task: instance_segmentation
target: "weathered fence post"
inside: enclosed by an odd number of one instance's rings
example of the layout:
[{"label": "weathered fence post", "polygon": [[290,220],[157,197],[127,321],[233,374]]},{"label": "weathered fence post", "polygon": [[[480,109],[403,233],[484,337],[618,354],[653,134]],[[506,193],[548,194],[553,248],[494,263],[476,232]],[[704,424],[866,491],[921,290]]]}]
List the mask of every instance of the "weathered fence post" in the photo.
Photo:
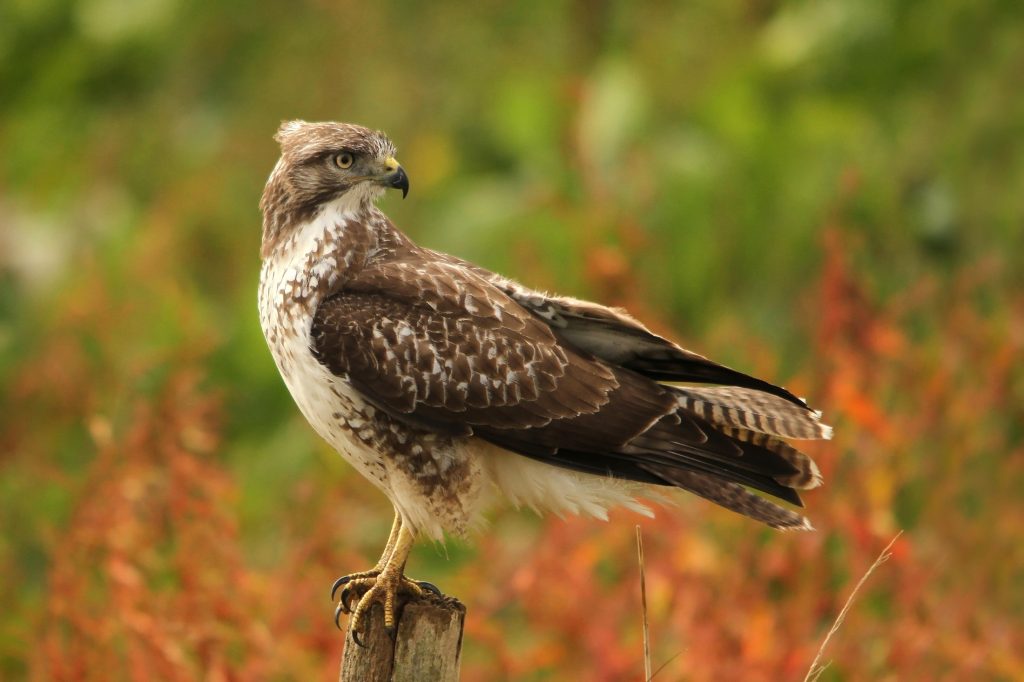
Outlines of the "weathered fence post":
[{"label": "weathered fence post", "polygon": [[393,641],[383,627],[383,607],[379,604],[374,604],[367,615],[365,635],[360,637],[365,646],[360,646],[353,641],[351,629],[347,630],[345,647],[339,681],[344,682],[458,682],[462,637],[466,609],[457,599],[427,593],[421,597],[407,602],[398,614],[398,629]]}]

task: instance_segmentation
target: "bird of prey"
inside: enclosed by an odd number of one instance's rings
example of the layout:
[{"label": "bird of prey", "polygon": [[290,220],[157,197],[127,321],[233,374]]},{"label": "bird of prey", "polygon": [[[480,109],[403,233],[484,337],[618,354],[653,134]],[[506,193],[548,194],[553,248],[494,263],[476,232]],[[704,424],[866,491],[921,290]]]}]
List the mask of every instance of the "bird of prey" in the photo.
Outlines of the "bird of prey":
[{"label": "bird of prey", "polygon": [[404,568],[414,537],[467,533],[496,496],[542,511],[582,513],[605,519],[608,508],[620,506],[651,513],[638,499],[653,486],[680,488],[778,529],[810,529],[805,517],[754,492],[758,491],[801,506],[797,490],[817,487],[822,480],[813,461],[782,439],[827,439],[832,432],[806,404],[785,389],[714,362],[653,333],[621,309],[536,291],[459,258],[416,245],[374,203],[390,187],[408,193],[409,181],[391,141],[381,132],[348,123],[289,121],[276,134],[282,153],[268,180],[260,204],[263,216],[259,310],[263,332],[285,384],[313,429],[388,497],[395,509],[394,527],[375,568],[338,579],[331,593],[343,588],[335,615],[350,611],[357,642],[370,605],[383,602],[385,626],[393,632],[398,595],[415,596],[434,586],[404,578]]}]

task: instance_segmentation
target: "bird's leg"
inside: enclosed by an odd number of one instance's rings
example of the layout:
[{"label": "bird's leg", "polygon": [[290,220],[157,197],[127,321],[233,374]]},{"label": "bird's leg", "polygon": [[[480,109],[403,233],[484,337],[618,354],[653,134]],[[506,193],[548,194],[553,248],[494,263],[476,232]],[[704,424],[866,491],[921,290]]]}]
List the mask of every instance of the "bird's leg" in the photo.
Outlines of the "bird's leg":
[{"label": "bird's leg", "polygon": [[[379,562],[373,569],[339,578],[332,587],[332,599],[339,588],[344,586],[335,613],[335,623],[340,627],[340,615],[344,612],[352,612],[352,622],[350,626],[355,641],[360,644],[359,637],[365,617],[374,601],[382,602],[384,609],[385,627],[393,637],[396,622],[395,610],[398,593],[410,596],[422,596],[426,590],[441,595],[439,589],[431,583],[404,578],[403,570],[414,540],[414,535],[403,523],[397,511],[389,538]],[[350,605],[354,597],[355,601],[354,607]]]},{"label": "bird's leg", "polygon": [[[332,601],[334,598],[335,594],[339,588],[352,582],[364,578],[375,578],[382,571],[391,555],[400,530],[402,526],[401,515],[396,511],[390,534],[381,557],[373,568],[369,570],[346,575],[337,579],[332,586],[331,593]],[[343,604],[346,601],[342,599]]]},{"label": "bird's leg", "polygon": [[340,596],[340,600],[335,612],[335,623],[340,628],[340,615],[351,611],[349,604],[351,596],[361,596],[370,587],[386,565],[393,551],[400,530],[403,524],[401,516],[396,509],[390,534],[381,557],[372,569],[339,577],[333,584],[331,590],[331,597],[333,601],[338,589],[344,587]]},{"label": "bird's leg", "polygon": [[424,590],[415,582],[405,578],[403,574],[404,567],[414,539],[414,535],[403,526],[399,530],[391,555],[377,577],[372,579],[373,583],[361,596],[352,611],[350,626],[355,641],[359,642],[359,634],[364,630],[364,622],[370,609],[375,601],[382,603],[384,612],[384,627],[393,637],[395,632],[397,599],[399,592],[411,596],[422,596]]},{"label": "bird's leg", "polygon": [[393,552],[400,531],[403,526],[402,518],[396,509],[389,536],[381,557],[372,571],[379,573],[384,567]]}]

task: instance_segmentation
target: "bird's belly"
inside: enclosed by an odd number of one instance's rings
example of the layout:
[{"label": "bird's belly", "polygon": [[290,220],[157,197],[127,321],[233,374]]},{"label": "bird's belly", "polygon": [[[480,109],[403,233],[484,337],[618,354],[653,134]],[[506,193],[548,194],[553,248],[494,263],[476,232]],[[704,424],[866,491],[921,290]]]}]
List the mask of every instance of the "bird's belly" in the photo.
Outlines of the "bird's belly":
[{"label": "bird's belly", "polygon": [[280,317],[272,313],[262,315],[263,329],[275,361],[295,402],[314,430],[360,473],[384,492],[410,527],[437,540],[446,532],[462,535],[480,522],[482,510],[495,500],[492,493],[499,492],[515,505],[559,513],[581,513],[603,518],[610,507],[623,506],[645,513],[651,513],[634,499],[638,486],[607,478],[582,474],[534,461],[472,437],[452,437],[409,426],[370,405],[353,386],[318,362],[310,350],[310,319],[298,314]]},{"label": "bird's belly", "polygon": [[386,493],[390,491],[387,457],[372,445],[368,425],[375,416],[376,410],[364,401],[347,382],[338,379],[321,365],[306,351],[305,358],[297,358],[292,365],[292,371],[284,375],[286,384],[298,407],[315,431],[365,477],[379,487]]},{"label": "bird's belly", "polygon": [[292,333],[275,335],[271,350],[282,376],[299,409],[316,432],[364,476],[386,494],[410,526],[439,540],[445,532],[465,534],[479,516],[486,474],[480,462],[466,446],[469,439],[452,437],[408,426],[370,405],[348,381],[333,374],[311,354],[307,333],[295,329]]}]

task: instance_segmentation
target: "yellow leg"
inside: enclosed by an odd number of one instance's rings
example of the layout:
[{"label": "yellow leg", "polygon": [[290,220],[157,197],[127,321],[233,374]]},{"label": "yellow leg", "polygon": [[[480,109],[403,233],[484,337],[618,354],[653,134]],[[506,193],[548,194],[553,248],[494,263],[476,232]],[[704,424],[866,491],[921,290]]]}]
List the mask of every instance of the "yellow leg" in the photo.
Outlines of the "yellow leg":
[{"label": "yellow leg", "polygon": [[393,522],[389,536],[381,557],[373,569],[366,573],[372,573],[379,574],[387,564],[394,549],[399,533],[403,526],[401,516],[396,510]]},{"label": "yellow leg", "polygon": [[[402,523],[400,515],[396,512],[395,520],[382,557],[374,569],[340,578],[332,587],[332,600],[338,588],[344,586],[335,615],[335,623],[339,625],[340,614],[347,611],[352,613],[350,626],[355,642],[360,645],[359,634],[363,630],[364,620],[373,602],[377,601],[383,604],[385,628],[393,635],[395,630],[397,598],[399,593],[415,597],[422,596],[426,590],[440,595],[440,590],[430,583],[414,581],[404,577],[402,573],[415,538],[414,534]],[[354,596],[356,600],[354,607],[350,607],[350,601]]]},{"label": "yellow leg", "polygon": [[413,535],[403,527],[399,531],[393,551],[385,566],[369,588],[361,597],[352,612],[351,629],[355,632],[362,631],[363,620],[374,601],[382,601],[384,609],[384,625],[389,632],[395,629],[395,610],[397,594],[400,590],[416,596],[422,595],[423,591],[417,584],[404,578],[403,570],[413,542]]},{"label": "yellow leg", "polygon": [[401,516],[396,509],[393,522],[385,548],[381,557],[376,566],[376,570],[382,570],[386,564],[392,553],[400,531],[403,525]]},{"label": "yellow leg", "polygon": [[[372,569],[343,576],[333,583],[330,596],[333,600],[339,588],[364,578],[374,578],[380,574],[390,557],[402,525],[401,515],[396,511],[390,534],[381,557]],[[343,611],[347,611],[347,600],[343,597],[341,606]]]}]

